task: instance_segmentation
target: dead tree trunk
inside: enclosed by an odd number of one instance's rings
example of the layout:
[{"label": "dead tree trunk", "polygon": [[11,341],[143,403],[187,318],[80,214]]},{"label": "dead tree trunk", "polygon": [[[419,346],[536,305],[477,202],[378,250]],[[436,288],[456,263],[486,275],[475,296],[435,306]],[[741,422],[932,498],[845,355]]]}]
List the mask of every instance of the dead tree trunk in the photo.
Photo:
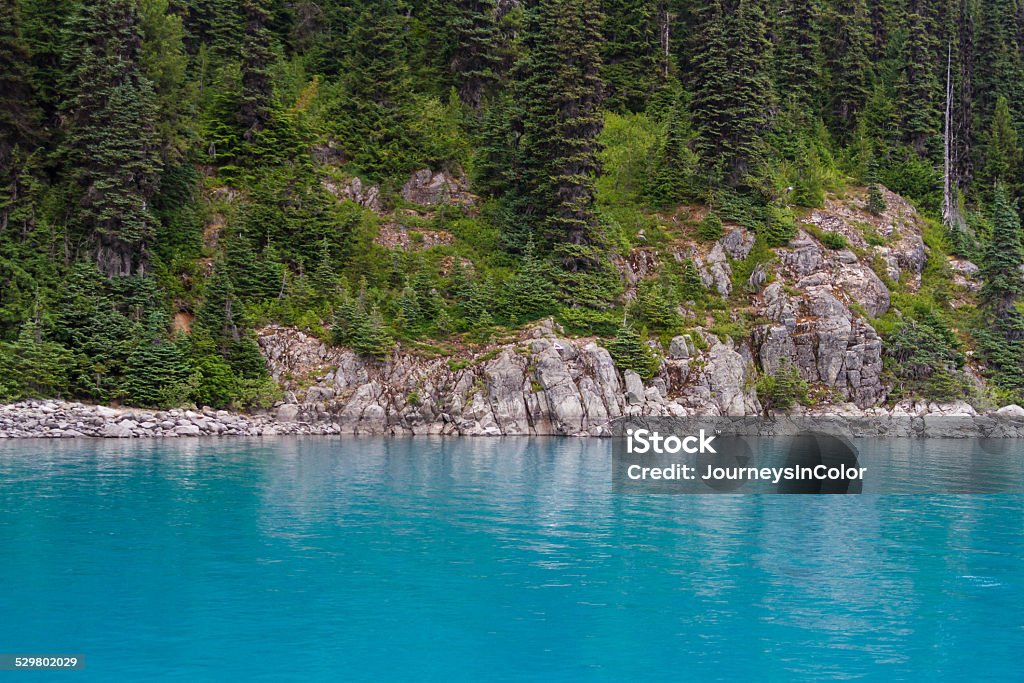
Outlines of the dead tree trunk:
[{"label": "dead tree trunk", "polygon": [[952,161],[953,143],[952,123],[953,102],[953,89],[951,64],[952,50],[952,45],[950,42],[947,54],[946,97],[944,123],[944,165],[943,218],[946,228],[951,232],[960,230],[964,227],[959,205],[959,192],[953,178],[953,165]]}]

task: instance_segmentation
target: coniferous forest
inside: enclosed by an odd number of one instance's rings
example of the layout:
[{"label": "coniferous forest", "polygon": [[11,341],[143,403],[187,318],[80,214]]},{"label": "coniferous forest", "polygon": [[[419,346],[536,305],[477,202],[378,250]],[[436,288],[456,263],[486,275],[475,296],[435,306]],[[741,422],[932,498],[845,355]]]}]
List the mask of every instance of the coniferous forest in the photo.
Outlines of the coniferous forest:
[{"label": "coniferous forest", "polygon": [[[965,367],[976,367],[994,401],[1020,400],[1024,390],[1024,267],[1020,214],[1024,192],[1024,2],[1015,0],[212,0],[0,0],[0,400],[54,396],[144,406],[266,406],[278,397],[255,337],[268,323],[294,326],[372,358],[386,358],[398,345],[410,352],[452,354],[551,315],[570,334],[599,336],[618,364],[650,377],[665,339],[699,325],[723,336],[746,337],[753,327],[743,286],[727,296],[706,286],[692,261],[664,259],[637,284],[627,282],[619,265],[636,249],[658,249],[682,233],[704,243],[719,240],[726,225],[741,225],[757,236],[750,255],[734,264],[734,275],[746,277],[796,236],[801,219],[829,201],[864,195],[868,213],[882,214],[891,191],[911,202],[924,219],[927,263],[916,291],[893,290],[893,308],[870,321],[883,339],[888,381],[905,394],[950,400],[982,391],[966,379]],[[423,209],[402,190],[422,168],[442,175],[460,198]],[[807,393],[792,368],[762,377],[761,395],[783,408]],[[952,290],[951,257],[977,265],[980,288],[964,297]],[[836,250],[847,245],[833,233],[822,240]]]}]

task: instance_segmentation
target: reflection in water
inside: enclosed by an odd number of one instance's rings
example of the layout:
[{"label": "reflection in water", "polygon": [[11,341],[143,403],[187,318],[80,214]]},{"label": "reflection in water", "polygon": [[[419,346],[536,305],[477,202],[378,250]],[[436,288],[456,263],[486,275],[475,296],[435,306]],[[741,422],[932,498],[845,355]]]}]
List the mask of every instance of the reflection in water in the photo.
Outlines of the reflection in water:
[{"label": "reflection in water", "polygon": [[[604,441],[544,439],[310,439],[138,442],[23,442],[0,445],[0,531],[9,543],[0,567],[0,613],[18,616],[0,623],[0,639],[7,649],[82,652],[89,656],[87,680],[137,680],[157,671],[189,681],[218,666],[240,678],[385,679],[420,677],[455,680],[519,678],[821,680],[871,677],[1007,679],[1018,675],[1024,660],[1024,505],[1020,496],[655,496],[611,494],[611,445]],[[919,442],[876,444],[890,461],[959,487],[994,467],[991,453],[960,453],[961,467],[937,467]]]}]

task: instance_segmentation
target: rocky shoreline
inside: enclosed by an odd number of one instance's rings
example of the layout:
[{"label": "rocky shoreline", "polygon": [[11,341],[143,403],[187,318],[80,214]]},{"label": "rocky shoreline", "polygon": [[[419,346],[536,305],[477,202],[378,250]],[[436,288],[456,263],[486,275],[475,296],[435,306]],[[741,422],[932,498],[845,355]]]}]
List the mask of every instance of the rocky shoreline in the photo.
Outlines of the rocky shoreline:
[{"label": "rocky shoreline", "polygon": [[280,422],[268,416],[243,414],[211,409],[154,411],[130,408],[119,408],[53,400],[37,400],[0,406],[0,439],[23,438],[163,438],[227,436],[330,435],[342,432],[337,425],[326,423],[313,424],[293,422]]},{"label": "rocky shoreline", "polygon": [[[385,421],[375,425],[346,424],[330,421],[299,422],[278,420],[268,415],[243,414],[211,409],[158,411],[103,406],[53,400],[35,400],[0,406],[0,439],[47,438],[59,439],[78,438],[268,437],[283,436],[362,434],[395,435],[434,434],[457,436],[502,436],[500,431],[481,432],[474,427],[462,431],[457,423],[441,421],[428,430],[387,427]],[[890,410],[860,411],[849,405],[803,411],[795,420],[804,422],[825,419],[840,431],[865,435],[865,424],[874,436],[960,438],[973,437],[1024,438],[1024,408],[1014,405],[986,413],[978,413],[964,403],[940,404],[919,403],[897,406]],[[611,436],[611,428],[598,431],[595,436]],[[532,431],[532,435],[559,435],[552,432],[541,434]],[[709,415],[707,419],[724,419]]]}]

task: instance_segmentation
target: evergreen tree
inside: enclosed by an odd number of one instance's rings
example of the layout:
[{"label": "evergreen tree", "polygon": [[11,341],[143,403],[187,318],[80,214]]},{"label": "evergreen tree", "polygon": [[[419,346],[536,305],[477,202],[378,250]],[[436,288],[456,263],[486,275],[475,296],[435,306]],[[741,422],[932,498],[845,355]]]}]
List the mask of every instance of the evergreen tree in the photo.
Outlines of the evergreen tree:
[{"label": "evergreen tree", "polygon": [[24,146],[33,144],[40,137],[38,113],[35,108],[32,78],[29,70],[30,56],[27,44],[22,37],[12,1],[6,0],[0,6],[0,181],[5,186],[12,181],[12,154],[16,145]]},{"label": "evergreen tree", "polygon": [[708,211],[699,224],[697,229],[698,235],[702,240],[709,241],[716,241],[724,235],[724,230],[721,218],[715,211]]},{"label": "evergreen tree", "polygon": [[975,68],[974,74],[976,86],[978,113],[981,120],[979,130],[986,130],[989,126],[999,97],[1007,98],[1010,110],[1018,117],[1024,113],[1024,94],[1020,86],[1024,79],[1024,54],[1021,50],[1015,28],[1018,24],[1017,10],[1019,3],[1014,0],[979,0],[980,19],[977,29]]},{"label": "evergreen tree", "polygon": [[86,239],[92,244],[99,269],[109,276],[122,276],[145,271],[149,247],[155,227],[148,203],[156,189],[161,166],[154,124],[155,116],[153,90],[140,68],[141,35],[137,4],[131,0],[98,0],[84,4],[69,25],[75,43],[67,62],[70,69],[69,95],[63,109],[67,125],[63,153],[68,175],[76,181],[80,193],[76,219]]},{"label": "evergreen tree", "polygon": [[423,312],[419,304],[419,299],[415,290],[408,282],[401,292],[398,301],[398,314],[401,320],[401,324],[397,326],[404,328],[407,331],[411,331],[419,327],[424,317]]},{"label": "evergreen tree", "polygon": [[1022,153],[1018,141],[1018,135],[1013,123],[1007,98],[1000,96],[997,100],[990,131],[985,146],[986,160],[980,179],[991,187],[998,183],[1003,183],[1011,193],[1020,187],[1020,180]]},{"label": "evergreen tree", "polygon": [[551,314],[555,307],[555,298],[551,281],[542,261],[535,255],[533,244],[529,243],[515,275],[510,278],[503,289],[503,310],[506,318],[520,324]]},{"label": "evergreen tree", "polygon": [[900,109],[903,113],[903,124],[902,129],[904,137],[918,155],[922,157],[927,155],[929,143],[933,143],[941,137],[941,128],[939,112],[939,103],[942,93],[935,70],[937,52],[934,28],[930,26],[921,0],[911,0],[906,20],[907,37],[905,42],[903,60],[903,71],[900,82]]},{"label": "evergreen tree", "polygon": [[[58,116],[66,85],[66,64],[64,58],[68,49],[70,36],[66,28],[67,19],[78,11],[79,0],[14,0],[6,0],[5,6],[10,8],[10,26],[19,26],[30,56],[29,71],[33,75],[32,82],[36,103],[41,113],[43,123],[48,127],[59,125]],[[0,73],[16,75],[18,67],[13,64],[9,67],[5,65]],[[13,45],[9,54],[18,54]]]},{"label": "evergreen tree", "polygon": [[22,38],[12,2],[8,0],[0,4],[0,233],[5,230],[9,222],[9,218],[22,194],[20,175],[21,167],[26,163],[25,154],[40,141],[42,136],[39,124],[39,113],[36,107],[34,90],[30,70],[30,57],[27,44]]},{"label": "evergreen tree", "polygon": [[489,283],[482,283],[477,280],[465,277],[460,268],[455,274],[453,281],[457,305],[463,319],[471,325],[482,319],[486,315],[490,318],[490,309],[494,303],[495,297]]},{"label": "evergreen tree", "polygon": [[820,33],[817,0],[780,0],[777,22],[775,55],[776,85],[781,100],[794,99],[799,107],[806,110],[811,106],[820,79],[818,75],[820,60],[818,37]]},{"label": "evergreen tree", "polygon": [[70,354],[59,344],[43,339],[42,332],[37,320],[29,320],[23,327],[17,340],[10,347],[9,351],[14,382],[17,386],[17,397],[22,398],[43,398],[61,395],[68,390],[68,368],[70,364]]},{"label": "evergreen tree", "polygon": [[154,408],[166,408],[175,407],[185,402],[189,392],[189,380],[191,376],[191,368],[188,359],[177,345],[165,339],[157,338],[150,342],[144,342],[128,357],[124,387],[125,398],[133,405]]},{"label": "evergreen tree", "polygon": [[141,65],[143,74],[153,85],[157,118],[156,123],[157,134],[161,142],[162,156],[165,163],[181,161],[185,153],[192,126],[187,117],[195,101],[196,91],[188,77],[188,56],[185,51],[185,35],[182,18],[171,11],[169,0],[140,0],[140,28],[142,35]]},{"label": "evergreen tree", "polygon": [[616,366],[621,370],[631,370],[637,373],[642,379],[650,379],[657,371],[661,361],[646,342],[644,336],[637,332],[630,326],[624,323],[619,329],[615,338],[605,343],[605,347],[609,352]]},{"label": "evergreen tree", "polygon": [[631,316],[651,329],[668,331],[673,329],[679,323],[679,317],[676,311],[677,303],[673,294],[659,281],[652,279],[642,281],[638,286],[636,298],[631,304],[629,309]]},{"label": "evergreen tree", "polygon": [[692,259],[687,259],[683,268],[682,279],[680,289],[680,293],[685,300],[699,300],[704,295],[706,288],[700,275],[695,263]]},{"label": "evergreen tree", "polygon": [[328,241],[324,239],[321,246],[316,268],[311,277],[311,282],[317,296],[322,299],[332,299],[338,287],[338,276],[334,268]]},{"label": "evergreen tree", "polygon": [[[159,305],[148,296],[138,300],[132,278],[123,278],[111,282],[91,263],[79,262],[65,277],[54,307],[51,327],[53,340],[69,350],[74,356],[74,362],[68,366],[69,380],[79,395],[98,401],[110,400],[118,394],[127,358],[137,343],[141,330],[138,320],[138,307],[156,309]],[[111,292],[113,283],[128,283],[126,288]]]},{"label": "evergreen tree", "polygon": [[235,0],[184,0],[185,8],[185,27],[188,33],[192,54],[199,54],[201,45],[207,45],[214,54],[222,58],[231,58],[239,55],[238,36],[242,35],[245,25],[243,14],[240,10],[245,9]]},{"label": "evergreen tree", "polygon": [[487,108],[482,119],[480,137],[473,166],[473,181],[475,190],[498,197],[502,197],[513,204],[523,190],[522,173],[522,159],[519,141],[521,134],[520,112],[513,104],[509,96],[500,98]]},{"label": "evergreen tree", "polygon": [[825,194],[824,189],[822,163],[816,145],[806,140],[801,144],[796,160],[796,177],[793,182],[793,190],[791,200],[794,205],[809,208],[820,207],[824,202]]},{"label": "evergreen tree", "polygon": [[782,364],[775,373],[763,375],[758,381],[756,387],[758,397],[766,411],[788,411],[798,404],[806,404],[808,400],[808,384],[801,376],[798,368],[787,359]]},{"label": "evergreen tree", "polygon": [[825,44],[825,69],[828,81],[825,93],[827,109],[833,118],[835,127],[841,137],[848,137],[853,132],[857,117],[868,98],[871,73],[871,64],[869,58],[871,42],[870,25],[864,0],[834,0],[823,18],[825,33],[830,38]]},{"label": "evergreen tree", "polygon": [[364,8],[351,31],[350,40],[352,47],[346,62],[344,79],[346,90],[340,124],[344,143],[354,163],[368,174],[392,175],[408,171],[412,145],[409,132],[409,113],[412,89],[403,36],[406,24],[396,0],[381,0]]},{"label": "evergreen tree", "polygon": [[596,0],[539,0],[530,12],[524,35],[525,56],[518,67],[518,84],[522,114],[524,179],[530,201],[528,212],[544,223],[547,240],[564,246],[560,250],[564,267],[571,271],[587,267],[592,261],[583,248],[595,242],[594,183],[600,169],[597,156],[602,120],[599,108],[603,90],[600,74],[600,15]]},{"label": "evergreen tree", "polygon": [[394,341],[387,331],[381,313],[377,307],[373,307],[367,315],[364,311],[358,318],[352,334],[351,343],[352,349],[362,355],[377,358],[382,358],[394,351]]},{"label": "evergreen tree", "polygon": [[449,60],[450,69],[457,79],[460,100],[467,106],[478,109],[481,105],[484,95],[497,81],[500,68],[500,56],[497,51],[498,41],[496,21],[497,9],[497,0],[456,0],[452,4],[451,21],[448,28],[452,35],[452,53]]},{"label": "evergreen tree", "polygon": [[217,356],[225,362],[237,378],[257,380],[266,377],[266,366],[245,317],[244,305],[237,297],[227,264],[222,259],[214,263],[213,271],[206,283],[203,300],[196,313],[193,336],[193,342],[197,347],[195,356]]},{"label": "evergreen tree", "polygon": [[964,360],[955,347],[956,340],[939,318],[933,314],[902,322],[886,340],[885,355],[895,360],[894,376],[907,384],[909,389],[920,389],[922,383],[937,373],[953,374]]},{"label": "evergreen tree", "polygon": [[251,141],[257,133],[266,127],[271,117],[271,104],[272,90],[271,77],[269,69],[273,61],[272,43],[273,37],[268,27],[271,17],[265,0],[244,0],[241,5],[245,20],[244,35],[241,52],[241,73],[242,87],[238,113],[241,126],[244,130],[243,138]]},{"label": "evergreen tree", "polygon": [[353,342],[355,328],[361,315],[356,301],[346,287],[342,290],[342,295],[335,309],[332,321],[331,332],[332,343],[343,346],[350,346]]},{"label": "evergreen tree", "polygon": [[699,46],[693,61],[693,94],[691,102],[692,120],[697,134],[696,147],[707,165],[713,168],[719,167],[729,185],[738,186],[752,169],[759,155],[758,144],[762,133],[767,126],[771,100],[771,83],[767,66],[770,45],[766,37],[766,24],[762,0],[711,0],[700,9],[698,32],[695,38]]},{"label": "evergreen tree", "polygon": [[989,329],[978,332],[982,354],[986,361],[989,373],[997,386],[1015,393],[1014,401],[1024,397],[1024,316],[1018,303],[1024,291],[1024,248],[1021,241],[1021,227],[1019,217],[1008,197],[1005,187],[1001,184],[996,187],[992,213],[993,232],[981,269],[983,284],[980,295],[991,322]]},{"label": "evergreen tree", "polygon": [[996,189],[992,212],[993,233],[981,269],[983,284],[981,296],[983,302],[997,320],[1021,316],[1014,306],[1020,295],[1024,294],[1024,248],[1021,241],[1021,227],[1019,218],[1007,194],[1005,186],[999,184]]},{"label": "evergreen tree", "polygon": [[873,183],[868,187],[866,209],[871,214],[876,216],[880,215],[886,210],[887,206],[883,195],[877,183]]},{"label": "evergreen tree", "polygon": [[664,141],[658,150],[650,177],[645,190],[645,194],[655,205],[664,206],[677,204],[695,196],[698,190],[696,179],[697,158],[689,147],[692,136],[684,103],[677,99],[669,111],[664,126],[665,130]]},{"label": "evergreen tree", "polygon": [[212,341],[221,355],[227,355],[233,343],[241,340],[240,313],[233,283],[228,272],[227,264],[220,260],[215,263],[213,271],[206,283],[203,301],[196,314],[195,327]]},{"label": "evergreen tree", "polygon": [[295,35],[297,47],[304,55],[310,70],[333,78],[344,71],[345,63],[352,48],[349,38],[349,34],[361,9],[358,3],[333,1],[319,2],[306,1],[297,3]]},{"label": "evergreen tree", "polygon": [[602,58],[602,77],[607,86],[607,105],[610,109],[622,111],[642,111],[655,88],[659,75],[659,3],[654,0],[605,0],[603,4],[604,20],[602,26],[603,42],[601,54]]},{"label": "evergreen tree", "polygon": [[439,339],[446,339],[455,331],[454,323],[447,309],[441,309],[435,321],[435,333]]}]

